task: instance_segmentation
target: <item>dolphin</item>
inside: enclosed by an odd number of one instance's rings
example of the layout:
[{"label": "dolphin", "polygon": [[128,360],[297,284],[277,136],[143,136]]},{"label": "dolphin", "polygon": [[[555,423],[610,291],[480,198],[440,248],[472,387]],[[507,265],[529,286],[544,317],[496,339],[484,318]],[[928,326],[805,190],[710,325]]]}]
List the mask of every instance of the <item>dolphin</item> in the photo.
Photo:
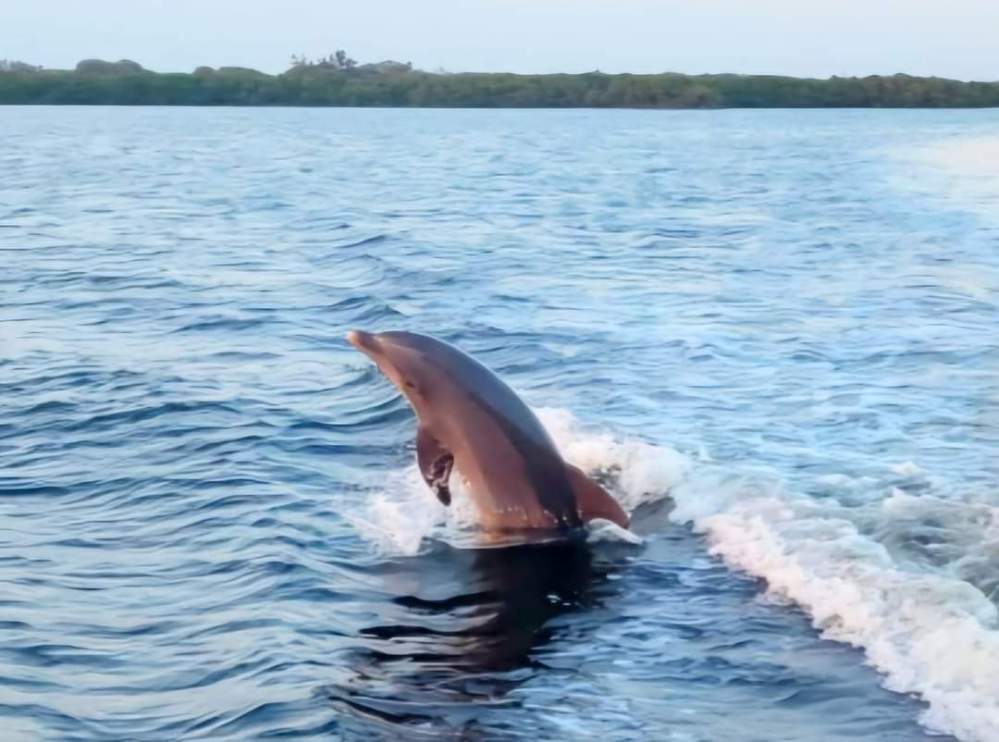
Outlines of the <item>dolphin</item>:
[{"label": "dolphin", "polygon": [[455,468],[465,480],[482,529],[489,534],[526,534],[544,531],[569,532],[594,519],[606,519],[625,529],[630,519],[614,498],[578,468],[564,461],[546,430],[525,403],[490,370],[454,346],[426,335],[400,331],[369,333],[355,330],[346,334],[347,342],[369,357],[406,398],[419,419],[416,440],[417,463],[427,485],[444,505],[451,505],[450,477]]}]

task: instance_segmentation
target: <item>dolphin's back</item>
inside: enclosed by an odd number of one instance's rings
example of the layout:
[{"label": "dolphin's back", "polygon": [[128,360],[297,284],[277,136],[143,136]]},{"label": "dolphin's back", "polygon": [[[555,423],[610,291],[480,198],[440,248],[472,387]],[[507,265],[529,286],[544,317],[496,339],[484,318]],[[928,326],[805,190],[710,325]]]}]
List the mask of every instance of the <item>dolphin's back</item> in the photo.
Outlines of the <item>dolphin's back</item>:
[{"label": "dolphin's back", "polygon": [[557,452],[555,444],[536,416],[512,389],[488,368],[456,347],[438,339],[410,332],[393,331],[382,334],[388,339],[403,342],[410,347],[426,355],[438,369],[449,376],[452,383],[464,389],[497,417],[504,418],[524,436],[540,446],[548,447]]}]

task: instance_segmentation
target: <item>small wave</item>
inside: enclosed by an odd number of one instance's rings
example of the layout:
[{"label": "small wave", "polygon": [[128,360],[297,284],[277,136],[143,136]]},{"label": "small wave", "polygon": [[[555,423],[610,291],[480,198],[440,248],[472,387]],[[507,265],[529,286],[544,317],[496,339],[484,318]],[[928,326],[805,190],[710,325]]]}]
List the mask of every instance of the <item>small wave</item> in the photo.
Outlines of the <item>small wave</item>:
[{"label": "small wave", "polygon": [[999,507],[970,497],[959,499],[943,499],[930,494],[914,495],[895,487],[890,496],[881,502],[872,532],[879,542],[886,546],[896,561],[943,576],[966,581],[979,589],[995,604],[999,604]]},{"label": "small wave", "polygon": [[[952,733],[965,740],[990,741],[999,725],[999,612],[980,590],[957,575],[925,571],[895,558],[886,546],[863,533],[843,508],[784,492],[779,481],[757,476],[727,476],[705,469],[682,484],[672,493],[677,506],[670,517],[677,523],[690,523],[706,537],[711,552],[723,558],[729,565],[766,580],[769,593],[803,606],[824,637],[863,648],[870,663],[884,674],[886,687],[897,692],[916,694],[930,705],[920,719],[931,730]],[[897,494],[884,504],[882,530],[902,511],[919,520],[909,499]],[[959,504],[949,503],[943,509],[952,514]]]},{"label": "small wave", "polygon": [[215,317],[184,325],[173,332],[178,333],[214,331],[234,332],[256,328],[265,324],[265,320],[257,318],[242,319],[238,318]]}]

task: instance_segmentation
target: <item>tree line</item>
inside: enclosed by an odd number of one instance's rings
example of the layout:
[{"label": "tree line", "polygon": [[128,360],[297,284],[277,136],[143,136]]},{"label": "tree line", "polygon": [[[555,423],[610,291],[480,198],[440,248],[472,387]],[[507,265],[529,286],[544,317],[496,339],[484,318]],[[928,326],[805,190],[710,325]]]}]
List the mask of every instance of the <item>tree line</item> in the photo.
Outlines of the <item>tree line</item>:
[{"label": "tree line", "polygon": [[901,75],[817,79],[764,75],[607,74],[597,71],[579,74],[462,73],[428,72],[394,61],[360,65],[341,50],[315,61],[295,55],[288,70],[275,76],[242,67],[199,67],[192,73],[156,73],[132,61],[83,60],[72,70],[45,69],[22,62],[0,60],[0,104],[311,106],[521,107],[692,108],[899,107],[999,107],[999,82],[966,82],[941,78]]}]

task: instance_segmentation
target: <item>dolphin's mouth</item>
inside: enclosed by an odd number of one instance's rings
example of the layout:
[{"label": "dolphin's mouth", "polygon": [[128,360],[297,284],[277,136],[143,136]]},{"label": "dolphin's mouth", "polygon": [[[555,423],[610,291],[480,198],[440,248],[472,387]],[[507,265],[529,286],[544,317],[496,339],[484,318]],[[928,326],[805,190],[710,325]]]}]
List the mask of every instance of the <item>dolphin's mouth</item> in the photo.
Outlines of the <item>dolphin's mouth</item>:
[{"label": "dolphin's mouth", "polygon": [[347,332],[345,338],[355,348],[363,353],[370,354],[377,348],[377,341],[374,335],[360,330],[352,330]]}]

